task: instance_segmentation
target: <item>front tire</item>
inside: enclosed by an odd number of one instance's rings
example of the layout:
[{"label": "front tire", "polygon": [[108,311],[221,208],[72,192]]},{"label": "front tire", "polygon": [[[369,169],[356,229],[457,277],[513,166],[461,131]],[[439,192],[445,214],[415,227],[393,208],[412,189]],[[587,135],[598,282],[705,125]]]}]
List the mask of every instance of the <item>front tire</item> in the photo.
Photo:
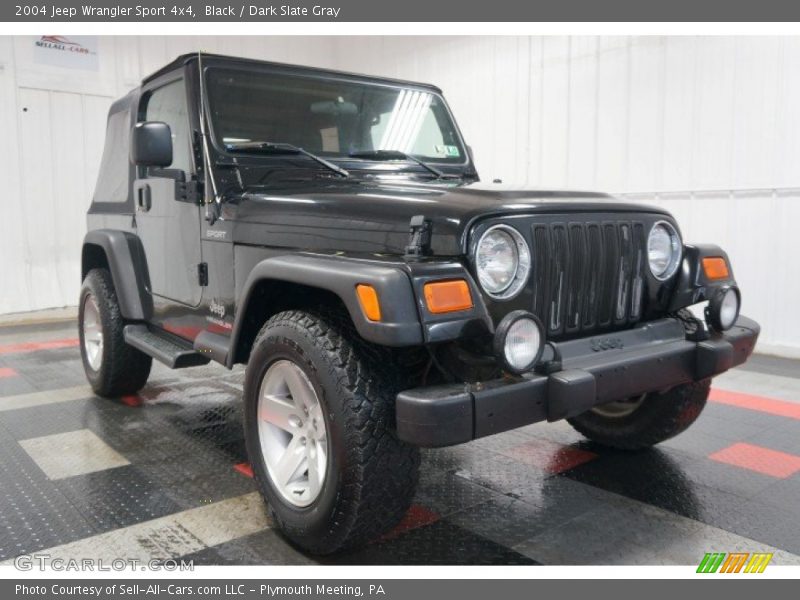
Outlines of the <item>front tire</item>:
[{"label": "front tire", "polygon": [[706,379],[701,381],[677,386],[663,393],[650,393],[636,398],[626,399],[598,406],[588,411],[567,420],[575,429],[589,439],[603,445],[624,450],[637,450],[652,446],[673,437],[686,430],[698,418],[706,404],[710,389],[711,379]]},{"label": "front tire", "polygon": [[292,543],[307,551],[321,555],[364,544],[394,527],[408,510],[416,488],[420,458],[418,449],[398,440],[394,431],[394,396],[402,384],[394,367],[381,350],[364,344],[346,320],[299,311],[286,311],[273,316],[264,326],[255,340],[245,375],[245,439],[254,476],[279,528]]},{"label": "front tire", "polygon": [[124,321],[122,317],[110,273],[105,269],[93,269],[86,275],[81,289],[79,309],[79,332],[81,355],[86,377],[96,395],[110,398],[137,393],[146,383],[152,366],[152,358],[125,343],[123,335]]}]

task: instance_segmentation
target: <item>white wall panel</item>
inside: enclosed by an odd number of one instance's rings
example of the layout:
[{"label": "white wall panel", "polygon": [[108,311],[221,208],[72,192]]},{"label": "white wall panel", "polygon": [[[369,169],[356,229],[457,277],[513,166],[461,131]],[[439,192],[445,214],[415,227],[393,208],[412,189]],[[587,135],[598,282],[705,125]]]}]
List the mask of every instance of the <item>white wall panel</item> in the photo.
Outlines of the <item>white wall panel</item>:
[{"label": "white wall panel", "polygon": [[[541,117],[542,123],[543,150],[540,159],[540,185],[559,187],[567,185],[570,124],[570,57],[572,40],[569,38],[549,37],[543,39],[543,67],[541,75],[543,92]],[[505,153],[496,153],[498,159],[503,159]],[[476,76],[481,77],[479,71]]]},{"label": "white wall panel", "polygon": [[776,117],[775,177],[776,181],[771,187],[786,187],[797,186],[800,175],[797,158],[800,154],[800,84],[800,36],[790,38],[780,38],[778,83],[776,89],[778,95]]},{"label": "white wall panel", "polygon": [[[20,120],[20,150],[23,204],[18,216],[24,233],[27,272],[25,282],[28,293],[27,301],[33,308],[40,308],[36,305],[37,299],[61,298],[57,279],[57,261],[55,240],[58,217],[62,215],[57,211],[52,177],[48,176],[53,170],[53,147],[50,142],[52,127],[52,115],[50,109],[50,92],[24,88],[19,91],[19,102],[23,111]],[[73,119],[74,115],[63,114]]]},{"label": "white wall panel", "polygon": [[[0,313],[5,313],[22,310],[30,310],[30,295],[25,275],[29,258],[23,229],[18,221],[25,215],[21,185],[19,147],[16,132],[18,110],[17,105],[16,68],[14,57],[13,38],[0,37],[0,178],[4,183],[4,192],[0,200],[0,208],[5,217],[0,219],[0,256],[5,257],[0,262],[0,284],[4,290],[0,294]],[[57,302],[61,299],[57,299],[50,302]]]},{"label": "white wall panel", "polygon": [[[692,190],[692,159],[691,152],[694,126],[694,113],[695,79],[697,48],[700,42],[697,38],[685,38],[665,38],[665,45],[663,69],[663,108],[660,138],[661,150],[661,158],[658,185],[654,182],[647,188],[654,189],[663,189],[667,186],[675,190]],[[624,185],[607,189],[625,189]]]},{"label": "white wall panel", "polygon": [[693,152],[691,189],[723,189],[731,185],[733,178],[731,166],[733,131],[735,120],[733,112],[733,101],[736,92],[747,93],[747,90],[736,90],[734,86],[734,76],[735,40],[728,38],[710,38],[697,46],[697,65],[694,78],[695,92],[692,147]]},{"label": "white wall panel", "polygon": [[597,96],[598,89],[597,82],[598,37],[578,37],[571,40],[570,55],[568,108],[569,120],[566,142],[567,146],[567,170],[569,181],[576,187],[586,189],[594,188],[595,178],[596,141],[598,109]]},{"label": "white wall panel", "polygon": [[627,150],[626,188],[647,190],[652,187],[654,182],[659,182],[662,147],[664,83],[664,40],[660,38],[653,38],[640,45],[630,54],[627,92],[631,100],[627,117]]},{"label": "white wall panel", "polygon": [[111,97],[93,96],[20,87],[18,94],[19,116],[18,124],[21,171],[21,195],[15,222],[22,232],[25,269],[6,283],[25,291],[24,304],[30,309],[51,307],[55,299],[68,299],[77,297],[79,286],[80,257],[79,248],[85,229],[85,217],[96,178],[105,127],[105,118],[111,101]]},{"label": "white wall panel", "polygon": [[625,189],[628,157],[628,120],[630,96],[629,68],[630,42],[629,38],[600,38],[597,61],[597,93],[594,100],[597,106],[597,122],[596,139],[592,149],[595,155],[596,172],[594,186],[599,189]]},{"label": "white wall panel", "polygon": [[732,96],[732,109],[731,186],[741,189],[775,186],[777,176],[776,159],[778,87],[781,49],[780,38],[743,38],[735,46],[734,92]]},{"label": "white wall panel", "polygon": [[524,184],[529,185],[536,185],[541,179],[542,156],[545,151],[544,145],[543,122],[544,97],[543,68],[543,38],[529,38],[528,56],[529,62],[528,97],[526,102],[527,138],[523,149],[517,149],[518,152],[526,152],[527,171],[524,177]]}]

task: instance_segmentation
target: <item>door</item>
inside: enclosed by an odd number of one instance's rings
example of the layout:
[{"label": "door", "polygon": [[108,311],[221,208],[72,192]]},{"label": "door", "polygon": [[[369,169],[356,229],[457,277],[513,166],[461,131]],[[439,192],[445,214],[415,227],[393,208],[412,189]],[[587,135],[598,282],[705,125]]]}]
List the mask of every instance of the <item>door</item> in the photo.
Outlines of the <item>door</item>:
[{"label": "door", "polygon": [[170,126],[173,145],[173,162],[165,168],[140,168],[133,190],[136,209],[137,233],[142,242],[147,262],[151,289],[157,314],[167,312],[172,316],[178,316],[173,309],[181,306],[198,307],[203,297],[199,277],[199,266],[202,261],[200,236],[202,215],[200,206],[192,199],[180,199],[179,189],[182,183],[191,179],[194,169],[192,161],[191,141],[185,84],[181,77],[145,93],[139,113],[139,121],[162,121]]},{"label": "door", "polygon": [[[92,197],[103,147],[106,119],[111,101],[109,97],[18,87],[16,98],[18,114],[3,114],[3,124],[17,119],[19,138],[15,137],[12,129],[0,124],[0,135],[20,151],[19,159],[3,156],[2,166],[15,172],[4,171],[3,181],[7,188],[2,201],[6,217],[0,225],[0,234],[6,253],[2,269],[3,292],[0,296],[0,313],[27,311],[74,304],[80,289],[80,253],[74,250],[81,246],[86,229],[86,212]],[[21,187],[18,192],[13,183],[18,175]],[[14,81],[8,81],[10,91]]]}]

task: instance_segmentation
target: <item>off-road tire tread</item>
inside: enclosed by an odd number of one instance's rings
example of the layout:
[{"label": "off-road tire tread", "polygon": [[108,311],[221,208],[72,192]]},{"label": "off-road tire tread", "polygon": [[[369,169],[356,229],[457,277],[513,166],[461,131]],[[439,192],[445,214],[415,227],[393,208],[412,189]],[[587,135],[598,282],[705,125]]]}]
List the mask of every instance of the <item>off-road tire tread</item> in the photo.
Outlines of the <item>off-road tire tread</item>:
[{"label": "off-road tire tread", "polygon": [[[395,433],[394,397],[403,384],[389,350],[366,343],[358,335],[348,317],[337,311],[321,310],[312,312],[290,310],[276,314],[266,322],[256,338],[254,347],[260,345],[275,327],[296,328],[311,336],[324,356],[325,367],[331,369],[337,382],[338,394],[346,408],[345,443],[349,468],[341,473],[338,498],[327,535],[318,540],[303,540],[303,531],[292,531],[287,523],[280,523],[284,531],[304,548],[317,554],[327,554],[349,548],[357,547],[377,538],[397,525],[409,508],[417,486],[420,454],[418,449],[399,440]],[[273,510],[273,517],[279,519]]]},{"label": "off-road tire tread", "polygon": [[[104,357],[100,368],[94,377],[89,378],[91,386],[96,394],[104,397],[111,398],[134,394],[146,384],[152,365],[152,358],[124,342],[123,331],[126,322],[122,316],[110,272],[103,268],[90,270],[85,279],[81,295],[81,311],[84,298],[84,292],[87,288],[94,296],[97,302],[103,326]],[[83,336],[81,324],[79,324],[81,350],[83,354]]]}]

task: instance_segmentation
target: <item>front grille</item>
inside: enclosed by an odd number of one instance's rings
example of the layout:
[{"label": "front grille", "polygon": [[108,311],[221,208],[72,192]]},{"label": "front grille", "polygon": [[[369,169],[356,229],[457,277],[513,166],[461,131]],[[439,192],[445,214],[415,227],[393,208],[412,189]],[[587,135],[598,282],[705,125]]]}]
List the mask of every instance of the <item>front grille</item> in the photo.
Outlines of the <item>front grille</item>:
[{"label": "front grille", "polygon": [[532,276],[533,300],[532,311],[543,321],[549,336],[555,337],[602,329],[617,329],[638,321],[642,314],[645,256],[644,224],[636,221],[566,221],[534,224],[532,228],[534,271]]}]

